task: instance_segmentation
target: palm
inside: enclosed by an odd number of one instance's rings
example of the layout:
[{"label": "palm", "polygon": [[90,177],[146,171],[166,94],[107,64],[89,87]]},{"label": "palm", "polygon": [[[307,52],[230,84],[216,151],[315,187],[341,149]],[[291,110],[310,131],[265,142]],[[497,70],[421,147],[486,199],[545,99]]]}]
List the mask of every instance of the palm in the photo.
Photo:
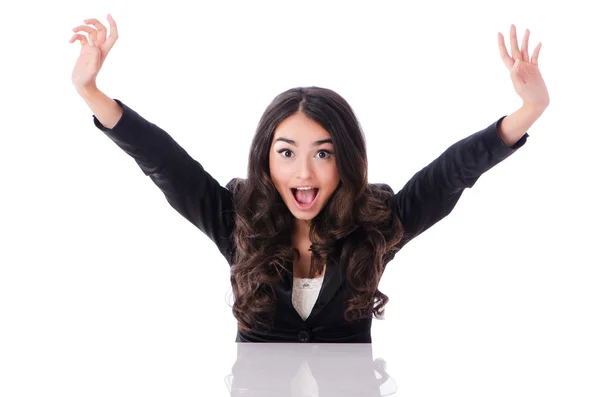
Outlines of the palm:
[{"label": "palm", "polygon": [[516,93],[527,103],[542,103],[547,102],[548,94],[544,81],[537,66],[524,62],[520,62],[518,67],[514,73],[511,73],[511,77]]},{"label": "palm", "polygon": [[98,53],[98,49],[82,44],[81,51],[72,73],[72,82],[76,87],[80,87],[94,81],[100,69],[100,57]]}]

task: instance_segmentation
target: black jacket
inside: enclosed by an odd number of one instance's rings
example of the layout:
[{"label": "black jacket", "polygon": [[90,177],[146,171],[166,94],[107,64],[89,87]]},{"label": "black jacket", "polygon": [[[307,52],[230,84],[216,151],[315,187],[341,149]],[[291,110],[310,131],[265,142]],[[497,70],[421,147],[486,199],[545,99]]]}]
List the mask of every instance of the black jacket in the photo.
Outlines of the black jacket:
[{"label": "black jacket", "polygon": [[[136,161],[141,170],[161,189],[171,206],[208,236],[217,246],[231,266],[234,250],[232,238],[234,219],[231,190],[220,185],[211,175],[163,130],[145,119],[120,101],[116,100],[123,108],[123,115],[113,129],[106,129],[94,115],[94,124]],[[528,133],[510,148],[500,139],[497,129],[503,117],[488,127],[453,144],[436,159],[414,175],[392,199],[393,211],[399,216],[405,232],[400,248],[450,213],[455,206],[465,188],[471,188],[482,174],[512,154],[526,142]],[[371,318],[349,323],[343,317],[345,302],[348,297],[343,266],[332,259],[327,262],[322,287],[314,308],[305,322],[296,311],[291,302],[293,280],[291,262],[286,277],[275,289],[277,303],[273,329],[267,332],[237,332],[236,342],[370,342]]]}]

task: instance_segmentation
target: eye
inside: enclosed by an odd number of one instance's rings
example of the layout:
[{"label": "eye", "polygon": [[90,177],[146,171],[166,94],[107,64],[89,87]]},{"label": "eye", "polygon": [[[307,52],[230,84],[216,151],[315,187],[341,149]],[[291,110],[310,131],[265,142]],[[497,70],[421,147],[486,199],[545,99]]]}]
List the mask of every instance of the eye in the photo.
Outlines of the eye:
[{"label": "eye", "polygon": [[286,158],[290,158],[293,154],[290,149],[280,149],[276,151],[278,152],[276,153],[282,154],[282,156]]},{"label": "eye", "polygon": [[330,157],[331,156],[331,152],[327,150],[321,150],[317,153],[317,157],[321,159],[325,159]]}]

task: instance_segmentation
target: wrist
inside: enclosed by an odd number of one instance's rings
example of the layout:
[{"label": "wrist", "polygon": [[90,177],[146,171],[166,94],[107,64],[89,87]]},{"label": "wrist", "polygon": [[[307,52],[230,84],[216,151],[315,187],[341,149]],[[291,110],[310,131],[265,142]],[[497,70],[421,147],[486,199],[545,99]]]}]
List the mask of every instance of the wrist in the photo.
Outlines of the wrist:
[{"label": "wrist", "polygon": [[76,90],[81,97],[85,99],[89,98],[94,96],[100,92],[99,90],[95,84],[91,84],[84,86],[80,87],[76,87]]},{"label": "wrist", "polygon": [[537,117],[541,116],[548,106],[548,104],[546,103],[529,103],[523,102],[521,109],[523,113],[524,113],[533,117]]}]

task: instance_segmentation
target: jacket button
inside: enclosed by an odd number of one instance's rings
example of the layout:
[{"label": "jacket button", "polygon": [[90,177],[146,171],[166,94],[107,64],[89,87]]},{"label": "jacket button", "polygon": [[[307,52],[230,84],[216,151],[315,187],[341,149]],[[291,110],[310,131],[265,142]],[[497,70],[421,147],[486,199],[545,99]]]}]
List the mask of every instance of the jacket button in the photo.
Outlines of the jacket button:
[{"label": "jacket button", "polygon": [[309,335],[307,331],[300,331],[298,335],[299,341],[304,342],[309,342]]}]

